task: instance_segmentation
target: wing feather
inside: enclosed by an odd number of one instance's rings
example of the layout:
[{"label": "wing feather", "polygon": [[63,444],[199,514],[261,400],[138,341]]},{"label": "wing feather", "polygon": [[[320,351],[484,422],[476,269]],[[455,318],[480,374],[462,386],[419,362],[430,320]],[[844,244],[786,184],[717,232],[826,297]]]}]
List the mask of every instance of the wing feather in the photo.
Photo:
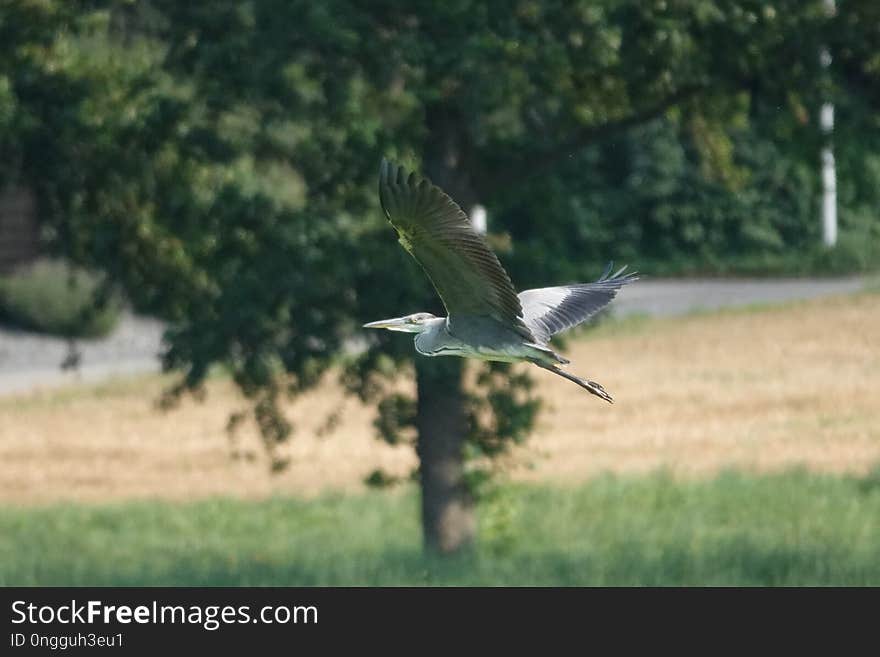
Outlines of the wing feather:
[{"label": "wing feather", "polygon": [[453,323],[456,316],[489,316],[512,328],[529,340],[533,337],[523,321],[520,301],[508,275],[484,239],[474,228],[464,212],[449,196],[429,181],[383,160],[380,168],[379,187],[380,201],[387,217],[396,230],[401,244],[423,268],[441,298]]},{"label": "wing feather", "polygon": [[596,281],[592,283],[526,290],[518,295],[523,309],[524,321],[540,344],[546,344],[553,335],[584,322],[609,303],[614,298],[621,287],[638,279],[638,275],[634,273],[625,274],[626,266],[611,275],[612,264],[609,264],[602,276]]}]

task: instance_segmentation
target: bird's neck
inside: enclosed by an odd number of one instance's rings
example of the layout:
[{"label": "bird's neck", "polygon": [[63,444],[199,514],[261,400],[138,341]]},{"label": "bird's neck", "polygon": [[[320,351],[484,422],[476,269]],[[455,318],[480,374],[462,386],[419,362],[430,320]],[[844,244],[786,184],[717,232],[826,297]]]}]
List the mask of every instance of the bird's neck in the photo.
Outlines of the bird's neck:
[{"label": "bird's neck", "polygon": [[414,337],[415,347],[418,352],[424,355],[432,355],[432,352],[436,351],[438,346],[442,342],[443,338],[446,334],[446,317],[440,317],[426,322],[423,326],[423,330]]}]

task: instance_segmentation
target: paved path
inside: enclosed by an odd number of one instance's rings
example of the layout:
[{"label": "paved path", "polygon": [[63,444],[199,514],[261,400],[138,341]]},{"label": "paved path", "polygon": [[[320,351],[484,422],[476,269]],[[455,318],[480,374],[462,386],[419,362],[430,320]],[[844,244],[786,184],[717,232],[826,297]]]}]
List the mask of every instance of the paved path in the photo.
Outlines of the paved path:
[{"label": "paved path", "polygon": [[612,306],[616,315],[645,314],[656,316],[680,315],[699,310],[708,310],[757,304],[769,304],[856,292],[864,288],[865,280],[860,277],[830,279],[644,279],[622,289]]},{"label": "paved path", "polygon": [[[123,318],[115,333],[105,340],[77,342],[82,358],[78,370],[61,371],[60,365],[68,354],[68,344],[63,340],[23,332],[0,329],[0,394],[81,381],[92,382],[115,376],[160,371],[158,356],[161,349],[162,325],[157,321],[128,315]],[[855,292],[865,287],[863,278],[854,277],[838,279],[646,279],[623,289],[612,307],[616,315],[641,314],[664,316],[684,314],[688,312],[763,303],[773,303]]]},{"label": "paved path", "polygon": [[77,340],[76,348],[81,357],[78,369],[61,370],[61,365],[68,356],[69,346],[66,340],[31,333],[0,328],[0,394],[46,386],[80,382],[95,382],[119,375],[154,372],[160,371],[159,355],[161,348],[163,327],[160,322],[147,318],[125,315],[115,332],[104,340]]}]

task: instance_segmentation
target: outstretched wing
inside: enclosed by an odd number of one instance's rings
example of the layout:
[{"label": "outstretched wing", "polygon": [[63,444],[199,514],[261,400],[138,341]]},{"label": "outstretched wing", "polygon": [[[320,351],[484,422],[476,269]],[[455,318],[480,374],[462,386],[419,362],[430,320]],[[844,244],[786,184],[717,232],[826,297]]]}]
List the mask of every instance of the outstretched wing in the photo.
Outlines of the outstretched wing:
[{"label": "outstretched wing", "polygon": [[610,302],[622,286],[638,279],[637,273],[624,274],[626,266],[610,276],[612,265],[609,264],[602,276],[595,282],[591,283],[526,290],[519,294],[525,322],[539,343],[544,344],[555,334],[575,326],[585,321]]},{"label": "outstretched wing", "polygon": [[380,170],[379,193],[382,206],[389,220],[397,231],[400,243],[421,265],[440,296],[453,324],[456,316],[489,316],[517,331],[530,341],[533,337],[523,322],[520,301],[508,275],[483,238],[477,233],[461,208],[446,194],[430,182],[383,159]]}]

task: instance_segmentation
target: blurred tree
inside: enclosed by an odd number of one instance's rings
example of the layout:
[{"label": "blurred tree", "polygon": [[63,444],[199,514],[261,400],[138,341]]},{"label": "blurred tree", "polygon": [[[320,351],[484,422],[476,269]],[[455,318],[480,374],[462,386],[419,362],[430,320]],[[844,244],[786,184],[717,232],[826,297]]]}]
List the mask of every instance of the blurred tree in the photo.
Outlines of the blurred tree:
[{"label": "blurred tree", "polygon": [[[478,201],[497,211],[491,228],[514,233],[516,249],[503,255],[521,288],[596,273],[606,259],[703,252],[708,259],[733,244],[787,240],[785,218],[801,210],[811,184],[802,164],[817,156],[818,140],[809,115],[828,94],[815,54],[830,30],[845,29],[847,52],[831,70],[835,92],[877,79],[878,69],[860,60],[877,41],[876,27],[861,22],[871,5],[843,1],[836,18],[825,17],[820,1],[699,0],[695,2],[447,1],[266,0],[243,2],[96,2],[76,6],[51,0],[4,3],[0,15],[0,139],[6,155],[3,173],[35,181],[57,250],[111,273],[138,306],[169,321],[166,367],[185,372],[176,393],[199,389],[211,365],[224,363],[249,399],[270,453],[291,433],[277,401],[313,385],[369,320],[415,310],[442,311],[425,277],[398,246],[377,205],[376,170],[382,154],[421,169],[468,209]],[[417,400],[391,392],[390,381],[413,354],[410,341],[379,336],[363,353],[347,357],[342,377],[350,390],[378,405],[377,427],[388,441],[414,440],[419,455],[426,545],[444,551],[459,549],[474,538],[473,493],[485,471],[473,466],[528,435],[537,407],[528,378],[488,365],[465,390],[461,360],[416,359]],[[778,157],[761,132],[798,144],[776,167],[749,178]],[[772,201],[759,197],[766,180],[774,184]],[[753,222],[750,212],[764,205],[767,217]],[[746,188],[752,200],[734,200]]]}]

